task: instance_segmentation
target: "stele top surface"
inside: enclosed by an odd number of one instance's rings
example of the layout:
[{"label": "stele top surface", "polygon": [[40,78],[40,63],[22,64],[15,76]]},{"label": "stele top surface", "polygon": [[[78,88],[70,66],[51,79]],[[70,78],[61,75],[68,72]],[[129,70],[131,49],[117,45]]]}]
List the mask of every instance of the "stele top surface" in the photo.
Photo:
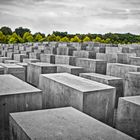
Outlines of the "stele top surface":
[{"label": "stele top surface", "polygon": [[80,91],[85,92],[92,91],[96,91],[110,89],[115,89],[115,88],[101,83],[86,79],[81,77],[66,73],[56,73],[52,74],[42,74],[43,77],[51,79],[51,80],[56,81],[67,86]]},{"label": "stele top surface", "polygon": [[140,105],[140,96],[132,96],[128,97],[123,97],[120,99],[125,100],[134,104]]},{"label": "stele top surface", "polygon": [[34,87],[19,79],[9,74],[5,74],[7,75],[0,75],[0,96],[4,95],[19,94],[33,92],[38,92],[42,91]]},{"label": "stele top surface", "polygon": [[71,107],[68,107],[64,108],[44,110],[43,110],[27,112],[13,113],[9,115],[16,121],[18,127],[20,127],[32,140],[34,139],[41,140],[45,139],[52,140],[59,140],[57,139],[66,140],[134,140],[134,139],[119,131],[112,128],[85,114]]},{"label": "stele top surface", "polygon": [[95,73],[81,73],[81,75],[85,75],[86,77],[86,75],[90,77],[95,77],[108,80],[112,80],[116,79],[117,80],[122,79],[117,77],[106,75]]}]

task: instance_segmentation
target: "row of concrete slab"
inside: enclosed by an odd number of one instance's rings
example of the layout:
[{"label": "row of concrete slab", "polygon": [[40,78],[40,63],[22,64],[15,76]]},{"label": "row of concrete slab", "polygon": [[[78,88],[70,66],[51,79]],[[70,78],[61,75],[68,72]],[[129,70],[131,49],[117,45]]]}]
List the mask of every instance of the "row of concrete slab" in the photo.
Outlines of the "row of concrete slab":
[{"label": "row of concrete slab", "polygon": [[[115,63],[108,63],[103,60],[83,58],[79,58],[72,56],[48,54],[39,54],[40,59],[35,58],[33,59],[30,55],[23,59],[22,54],[14,54],[14,48],[11,53],[15,60],[10,59],[6,60],[3,56],[0,59],[5,59],[1,64],[1,74],[6,74],[0,76],[0,112],[2,112],[0,116],[0,140],[8,139],[10,133],[10,140],[38,139],[42,140],[43,139],[53,140],[57,139],[68,140],[86,139],[105,140],[116,140],[121,139],[125,140],[134,139],[140,139],[140,113],[139,78],[140,80],[139,66],[130,65]],[[18,67],[23,68],[24,74]],[[75,63],[73,63],[73,58],[75,59]],[[7,63],[16,63],[14,64],[5,64]],[[29,82],[27,84],[23,81]],[[122,97],[124,96],[131,96],[129,97]],[[30,85],[36,86],[36,88]],[[13,75],[6,75],[11,74]]]}]

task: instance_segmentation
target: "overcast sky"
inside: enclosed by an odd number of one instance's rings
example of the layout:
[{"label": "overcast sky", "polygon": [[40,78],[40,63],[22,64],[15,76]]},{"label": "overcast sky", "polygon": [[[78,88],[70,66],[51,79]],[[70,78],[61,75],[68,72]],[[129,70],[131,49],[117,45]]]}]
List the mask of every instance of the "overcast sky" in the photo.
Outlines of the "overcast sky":
[{"label": "overcast sky", "polygon": [[70,33],[97,33],[116,32],[125,33],[129,32],[137,34],[140,34],[140,0],[0,0],[0,27],[4,26],[8,26],[14,29],[17,27],[25,27],[30,28],[33,33],[38,32],[43,32],[47,34],[53,31],[67,31]]}]

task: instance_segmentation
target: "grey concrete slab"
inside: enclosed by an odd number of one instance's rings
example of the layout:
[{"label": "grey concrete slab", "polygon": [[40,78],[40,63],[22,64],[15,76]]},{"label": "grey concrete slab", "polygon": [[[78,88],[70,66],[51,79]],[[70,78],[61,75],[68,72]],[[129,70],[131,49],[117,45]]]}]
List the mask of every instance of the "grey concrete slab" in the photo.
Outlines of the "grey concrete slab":
[{"label": "grey concrete slab", "polygon": [[15,60],[19,62],[23,62],[23,59],[28,58],[28,56],[24,54],[14,54],[14,60]]},{"label": "grey concrete slab", "polygon": [[71,65],[75,66],[76,64],[76,58],[78,58],[73,56],[59,55],[55,55],[55,64],[64,64]]},{"label": "grey concrete slab", "polygon": [[93,81],[83,78],[71,74],[65,73],[59,73],[55,74],[46,74],[40,75],[39,87],[43,92],[43,108],[50,108],[59,107],[72,106],[97,119],[108,124],[112,125],[113,121],[114,110],[115,98],[115,88],[110,86],[106,85]]},{"label": "grey concrete slab", "polygon": [[78,51],[74,51],[73,56],[75,56],[79,58],[87,58],[96,59],[96,52],[92,51],[89,51],[82,50]]},{"label": "grey concrete slab", "polygon": [[7,140],[9,135],[9,113],[14,112],[28,111],[40,109],[42,108],[42,95],[41,90],[37,89],[17,78],[11,75],[0,75],[0,139],[3,140]]},{"label": "grey concrete slab", "polygon": [[27,82],[27,68],[28,64],[26,63],[17,63],[17,65],[23,66],[25,71],[25,82]]},{"label": "grey concrete slab", "polygon": [[40,57],[41,62],[43,62],[55,64],[55,55],[51,54],[41,54]]},{"label": "grey concrete slab", "polygon": [[106,74],[107,61],[98,59],[94,59],[82,58],[77,58],[76,61],[76,66],[83,67],[85,72],[93,72],[102,74]]},{"label": "grey concrete slab", "polygon": [[0,65],[2,65],[3,68],[4,66],[4,73],[7,74],[11,74],[16,77],[24,81],[25,81],[25,71],[24,67],[14,64],[1,64]]},{"label": "grey concrete slab", "polygon": [[72,74],[79,76],[79,74],[84,72],[84,69],[82,67],[78,67],[70,65],[66,65],[58,64],[57,67],[57,73],[64,73],[64,72]]},{"label": "grey concrete slab", "polygon": [[15,60],[5,60],[5,64],[15,64],[19,62]]},{"label": "grey concrete slab", "polygon": [[38,87],[39,83],[39,78],[40,74],[55,73],[57,73],[57,66],[53,64],[38,62],[36,63],[28,63],[27,72],[27,82],[33,85]]},{"label": "grey concrete slab", "polygon": [[130,63],[130,58],[129,57],[131,56],[136,57],[136,53],[118,53],[117,56],[117,63],[128,64]]},{"label": "grey concrete slab", "polygon": [[140,96],[133,96],[131,97],[123,97],[119,99],[119,104],[117,114],[116,124],[116,128],[121,131],[139,140],[140,138]]},{"label": "grey concrete slab", "polygon": [[140,95],[140,72],[129,72],[128,75],[128,77],[125,82],[126,83],[125,86],[125,91],[124,96],[133,96]]},{"label": "grey concrete slab", "polygon": [[0,75],[4,74],[4,69],[1,65],[0,68]]},{"label": "grey concrete slab", "polygon": [[96,55],[96,59],[99,59],[107,61],[109,63],[116,63],[117,61],[117,54],[115,53],[97,53]]},{"label": "grey concrete slab", "polygon": [[80,75],[81,77],[86,78],[90,80],[91,80],[105,84],[112,86],[116,88],[116,93],[115,106],[117,109],[118,103],[119,96],[120,97],[124,96],[123,95],[123,79],[121,78],[116,77],[112,76],[105,75],[94,73],[80,73]]},{"label": "grey concrete slab", "polygon": [[6,59],[7,60],[11,60],[11,58],[7,57],[0,57],[0,63],[4,63]]},{"label": "grey concrete slab", "polygon": [[26,58],[24,60],[23,58],[23,63],[33,63],[40,62],[40,60],[38,59]]},{"label": "grey concrete slab", "polygon": [[129,57],[129,60],[131,61],[129,61],[131,65],[135,65],[140,66],[140,57]]},{"label": "grey concrete slab", "polygon": [[73,108],[69,107],[65,108],[64,108],[45,110],[35,111],[19,113],[11,113],[10,116],[10,124],[11,140],[31,140],[29,139],[36,140],[59,140],[57,139],[66,140],[90,140],[88,139],[95,140],[134,140],[133,138],[126,135],[119,131],[112,128],[81,112]]}]

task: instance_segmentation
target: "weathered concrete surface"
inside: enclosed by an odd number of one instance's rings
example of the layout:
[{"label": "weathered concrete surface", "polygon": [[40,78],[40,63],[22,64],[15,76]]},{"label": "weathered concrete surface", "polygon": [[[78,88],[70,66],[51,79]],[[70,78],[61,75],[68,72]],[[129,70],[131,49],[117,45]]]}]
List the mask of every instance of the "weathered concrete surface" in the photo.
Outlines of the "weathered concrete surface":
[{"label": "weathered concrete surface", "polygon": [[129,61],[131,65],[135,65],[140,66],[140,57],[129,57],[129,60],[131,61]]},{"label": "weathered concrete surface", "polygon": [[112,125],[113,121],[114,110],[115,98],[115,88],[110,86],[106,85],[93,81],[83,78],[71,74],[65,73],[58,73],[56,74],[45,74],[40,76],[39,87],[43,92],[43,108],[50,108],[59,107],[72,106],[79,110],[80,110],[89,115],[99,120],[108,124]]},{"label": "weathered concrete surface", "polygon": [[9,125],[9,113],[12,112],[30,111],[31,110],[41,109],[42,107],[42,95],[41,90],[37,89],[17,78],[11,75],[0,75],[0,140],[6,140],[8,139]]},{"label": "weathered concrete surface", "polygon": [[105,49],[105,53],[121,53],[122,51],[122,49],[118,47],[106,47]]},{"label": "weathered concrete surface", "polygon": [[118,105],[118,101],[119,97],[122,97],[123,95],[123,79],[121,78],[116,77],[112,76],[105,75],[94,73],[80,73],[80,76],[84,78],[85,78],[98,82],[112,86],[116,88],[116,94],[115,105],[116,109]]},{"label": "weathered concrete surface", "polygon": [[124,96],[133,96],[140,95],[140,72],[129,72],[128,75],[128,77],[125,82],[126,83],[125,86],[125,91]]},{"label": "weathered concrete surface", "polygon": [[14,54],[14,60],[18,61],[19,62],[23,62],[23,59],[28,58],[28,56],[23,54]]},{"label": "weathered concrete surface", "polygon": [[105,53],[107,54],[103,53],[97,53],[96,55],[96,59],[99,59],[107,61],[109,63],[116,63],[117,61],[117,54],[115,53]]},{"label": "weathered concrete surface", "polygon": [[28,112],[18,113],[11,113],[10,116],[10,128],[11,140],[31,140],[29,139],[36,140],[66,140],[117,140],[134,140],[134,139],[130,137],[119,131],[112,128],[81,112],[71,107],[66,107],[68,108],[64,108],[45,110]]},{"label": "weathered concrete surface", "polygon": [[77,58],[76,61],[76,66],[83,67],[85,72],[93,72],[102,74],[106,74],[106,70],[107,62],[103,60],[95,59],[81,58]]},{"label": "weathered concrete surface", "polygon": [[96,52],[92,51],[88,51],[83,50],[79,51],[74,51],[73,56],[75,56],[79,58],[87,58],[96,59]]},{"label": "weathered concrete surface", "polygon": [[38,87],[39,83],[39,78],[40,74],[55,73],[57,73],[57,66],[53,64],[45,63],[38,62],[36,63],[28,63],[27,72],[27,82],[28,82],[33,85]]},{"label": "weathered concrete surface", "polygon": [[0,68],[0,75],[4,74],[4,69],[1,65]]},{"label": "weathered concrete surface", "polygon": [[119,77],[125,79],[127,78],[128,72],[139,72],[140,70],[140,66],[129,65],[125,64],[115,63],[108,63],[107,66],[107,75]]},{"label": "weathered concrete surface", "polygon": [[43,62],[55,64],[55,55],[51,54],[41,54],[40,57],[41,62]]},{"label": "weathered concrete surface", "polygon": [[121,131],[139,140],[140,138],[140,96],[134,96],[132,97],[124,97],[119,99],[119,104],[118,108],[116,124],[116,128]]},{"label": "weathered concrete surface", "polygon": [[130,58],[129,57],[131,56],[136,57],[136,53],[118,53],[117,56],[117,63],[128,64],[130,63]]},{"label": "weathered concrete surface", "polygon": [[40,62],[40,60],[38,59],[34,59],[28,58],[30,59],[27,58],[25,59],[23,59],[23,63],[33,63]]},{"label": "weathered concrete surface", "polygon": [[27,82],[27,68],[28,64],[26,63],[17,63],[17,65],[23,66],[25,71],[25,82]]},{"label": "weathered concrete surface", "polygon": [[76,64],[76,58],[78,58],[73,56],[59,55],[55,55],[55,64],[62,64],[71,65],[75,66]]},{"label": "weathered concrete surface", "polygon": [[15,64],[19,62],[15,60],[5,60],[5,64]]},{"label": "weathered concrete surface", "polygon": [[7,52],[7,57],[11,58],[9,59],[14,59],[14,54],[16,53],[12,52]]},{"label": "weathered concrete surface", "polygon": [[24,81],[25,81],[25,71],[24,67],[14,64],[1,64],[0,65],[2,65],[2,66],[4,69],[4,73],[6,74],[10,74]]},{"label": "weathered concrete surface", "polygon": [[84,72],[84,69],[82,67],[78,67],[69,65],[65,65],[59,64],[57,66],[57,73],[64,73],[64,72],[72,74],[79,76],[79,74]]},{"label": "weathered concrete surface", "polygon": [[73,55],[73,51],[77,50],[73,47],[70,47],[60,46],[58,47],[57,48],[57,55],[67,55],[72,56]]},{"label": "weathered concrete surface", "polygon": [[11,60],[11,58],[7,57],[0,57],[0,63],[4,63],[6,59],[7,60]]},{"label": "weathered concrete surface", "polygon": [[34,59],[40,59],[40,55],[41,53],[30,52],[29,54],[29,58]]}]

